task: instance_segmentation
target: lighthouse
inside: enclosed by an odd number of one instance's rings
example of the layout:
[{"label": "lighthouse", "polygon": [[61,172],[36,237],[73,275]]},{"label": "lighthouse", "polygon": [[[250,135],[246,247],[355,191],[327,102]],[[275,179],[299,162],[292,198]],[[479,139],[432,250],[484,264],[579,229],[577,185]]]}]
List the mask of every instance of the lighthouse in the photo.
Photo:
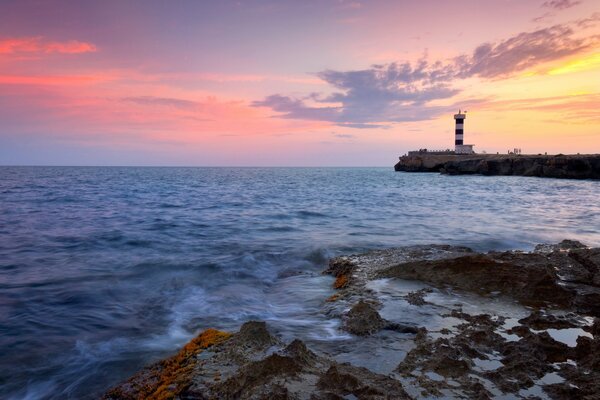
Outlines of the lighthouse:
[{"label": "lighthouse", "polygon": [[455,123],[455,154],[474,154],[473,145],[465,145],[463,141],[464,139],[464,121],[466,118],[466,110],[463,114],[460,109],[458,113],[454,115]]}]

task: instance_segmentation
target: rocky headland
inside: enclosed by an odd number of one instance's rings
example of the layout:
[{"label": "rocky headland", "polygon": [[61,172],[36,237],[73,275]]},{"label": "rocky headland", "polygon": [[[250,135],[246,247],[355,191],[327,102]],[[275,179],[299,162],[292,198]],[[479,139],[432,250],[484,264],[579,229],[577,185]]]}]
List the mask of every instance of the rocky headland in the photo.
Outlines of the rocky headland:
[{"label": "rocky headland", "polygon": [[600,155],[515,155],[511,154],[503,155],[482,154],[464,155],[437,155],[433,153],[421,153],[423,154],[402,156],[394,167],[395,171],[414,172],[436,172],[453,175],[468,174],[493,175],[510,175],[574,179],[600,179]]},{"label": "rocky headland", "polygon": [[299,339],[286,342],[265,322],[251,320],[232,333],[209,329],[202,332],[175,355],[149,366],[105,394],[104,399],[360,399],[463,398],[485,399],[499,397],[517,398],[600,399],[600,248],[590,248],[573,240],[551,245],[539,245],[531,252],[512,251],[479,253],[465,247],[438,245],[404,247],[333,258],[324,273],[331,276],[332,292],[324,295],[320,311],[330,319],[339,321],[339,328],[361,342],[370,342],[377,348],[391,348],[390,343],[406,343],[405,351],[389,369],[377,365],[379,356],[390,361],[389,354],[379,355],[374,351],[360,355],[366,360],[376,360],[372,369],[339,360],[340,351],[315,351]]}]

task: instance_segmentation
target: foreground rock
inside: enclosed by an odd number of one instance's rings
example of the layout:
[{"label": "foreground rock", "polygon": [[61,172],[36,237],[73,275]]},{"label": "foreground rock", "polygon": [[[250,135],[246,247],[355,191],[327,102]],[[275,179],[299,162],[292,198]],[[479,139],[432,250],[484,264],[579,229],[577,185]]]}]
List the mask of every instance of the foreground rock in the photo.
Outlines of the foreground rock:
[{"label": "foreground rock", "polygon": [[[328,342],[327,355],[312,351],[299,339],[284,344],[263,322],[247,322],[234,334],[207,329],[173,356],[148,367],[107,393],[105,399],[395,399],[432,397],[485,399],[500,397],[516,398],[595,399],[600,397],[600,249],[589,248],[579,242],[564,241],[554,245],[538,245],[533,252],[514,251],[477,253],[466,247],[439,245],[402,247],[334,258],[325,273],[332,276],[333,297],[324,294],[321,313],[338,322],[340,329],[351,334],[350,345],[336,346],[336,342]],[[379,349],[401,352],[389,369],[378,368],[378,357],[387,362],[390,358],[378,353]],[[364,349],[351,362],[370,361],[368,369],[339,360],[355,348]],[[389,343],[411,343],[407,346],[394,346]]]},{"label": "foreground rock", "polygon": [[600,155],[556,155],[552,156],[542,155],[490,155],[486,154],[468,155],[437,155],[425,153],[417,156],[402,156],[399,161],[394,167],[396,171],[417,172],[438,172],[455,175],[466,174],[497,175],[512,175],[576,179],[600,179]]},{"label": "foreground rock", "polygon": [[390,322],[383,319],[373,305],[361,300],[351,308],[349,312],[343,316],[343,322],[342,329],[355,335],[362,336],[367,336],[375,333],[383,329],[396,331],[396,332],[416,334],[418,329],[412,326]]},{"label": "foreground rock", "polygon": [[198,342],[202,343],[199,351],[186,357],[186,361],[182,364],[180,355],[148,367],[126,382],[111,390],[105,395],[104,399],[168,399],[172,398],[189,399],[331,399],[355,398],[366,399],[409,399],[399,382],[389,377],[373,373],[368,370],[345,363],[339,363],[310,351],[301,340],[295,340],[286,345],[270,334],[264,322],[248,322],[243,325],[238,333],[231,335],[219,334],[220,339],[208,344],[204,338],[216,336],[213,330],[205,331],[190,343]]}]

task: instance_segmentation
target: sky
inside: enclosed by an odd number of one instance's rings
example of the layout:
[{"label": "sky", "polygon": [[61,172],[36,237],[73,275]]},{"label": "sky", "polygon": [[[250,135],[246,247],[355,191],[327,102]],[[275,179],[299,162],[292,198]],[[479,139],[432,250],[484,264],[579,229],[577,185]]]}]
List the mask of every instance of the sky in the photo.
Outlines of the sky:
[{"label": "sky", "polygon": [[196,1],[58,1],[0,0],[0,165],[299,166],[392,166],[400,155],[414,149],[445,149],[454,147],[454,112],[466,110],[465,143],[475,145],[476,152],[501,153],[519,147],[523,153],[600,153],[600,0],[434,0],[354,1],[350,0]]}]

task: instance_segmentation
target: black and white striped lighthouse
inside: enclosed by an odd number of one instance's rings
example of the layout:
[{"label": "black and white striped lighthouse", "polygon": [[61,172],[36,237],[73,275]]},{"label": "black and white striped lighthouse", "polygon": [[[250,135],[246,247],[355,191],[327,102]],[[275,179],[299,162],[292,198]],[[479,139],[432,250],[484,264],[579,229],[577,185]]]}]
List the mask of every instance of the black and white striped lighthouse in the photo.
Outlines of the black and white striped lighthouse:
[{"label": "black and white striped lighthouse", "polygon": [[461,112],[459,109],[459,113],[454,115],[455,123],[455,146],[463,146],[464,124],[464,119],[466,118],[466,114]]},{"label": "black and white striped lighthouse", "polygon": [[454,115],[455,123],[455,154],[473,154],[473,145],[464,145],[464,121],[466,117],[466,110],[463,114],[460,109],[458,113]]}]

